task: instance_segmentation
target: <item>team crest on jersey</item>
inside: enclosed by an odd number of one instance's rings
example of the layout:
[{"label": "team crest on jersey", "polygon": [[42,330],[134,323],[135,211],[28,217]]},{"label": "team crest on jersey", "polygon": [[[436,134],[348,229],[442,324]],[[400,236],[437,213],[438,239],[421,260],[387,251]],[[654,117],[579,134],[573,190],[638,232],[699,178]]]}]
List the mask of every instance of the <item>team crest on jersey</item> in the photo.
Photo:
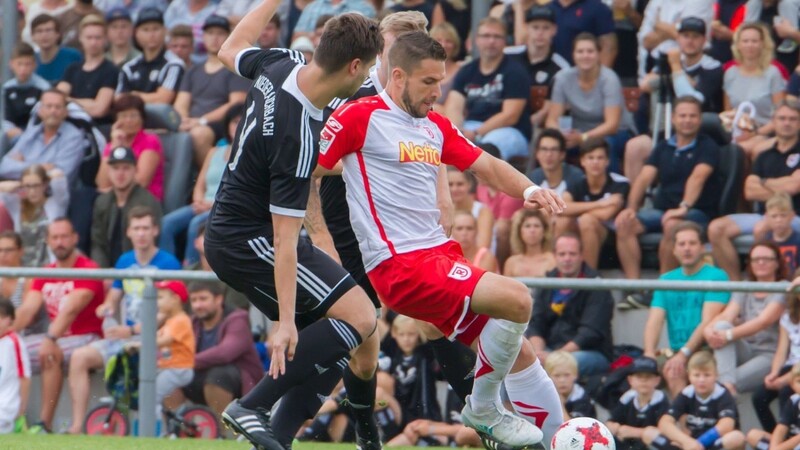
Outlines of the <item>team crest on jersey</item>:
[{"label": "team crest on jersey", "polygon": [[422,146],[411,141],[399,143],[399,159],[400,163],[417,162],[425,163],[437,166],[441,165],[441,158],[439,150],[433,147],[427,142]]},{"label": "team crest on jersey", "polygon": [[470,278],[472,274],[471,268],[469,266],[459,263],[455,263],[447,276],[456,280],[464,281]]},{"label": "team crest on jersey", "polygon": [[798,162],[800,162],[800,154],[794,153],[795,154],[790,154],[787,159],[786,163],[789,168],[793,168],[797,166]]},{"label": "team crest on jersey", "polygon": [[329,119],[328,123],[324,126],[320,134],[319,150],[321,155],[325,155],[333,142],[336,136],[336,131],[331,131],[330,125],[332,120],[341,130],[341,125],[337,122],[332,119]]}]

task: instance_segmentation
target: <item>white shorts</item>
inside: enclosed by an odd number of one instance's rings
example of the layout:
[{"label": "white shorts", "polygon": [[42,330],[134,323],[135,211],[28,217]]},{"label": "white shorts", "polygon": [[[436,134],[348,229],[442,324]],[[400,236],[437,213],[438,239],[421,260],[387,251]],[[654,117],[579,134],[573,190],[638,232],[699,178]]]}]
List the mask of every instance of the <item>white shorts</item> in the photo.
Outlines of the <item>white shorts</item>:
[{"label": "white shorts", "polygon": [[[79,335],[65,336],[55,341],[63,353],[63,366],[65,370],[68,366],[69,360],[73,352],[78,348],[83,347],[99,339],[100,336],[93,334],[83,334]],[[45,338],[45,334],[35,334],[24,336],[23,339],[29,355],[31,366],[31,370],[33,374],[39,374],[41,371],[41,363],[39,353],[42,342]]]}]

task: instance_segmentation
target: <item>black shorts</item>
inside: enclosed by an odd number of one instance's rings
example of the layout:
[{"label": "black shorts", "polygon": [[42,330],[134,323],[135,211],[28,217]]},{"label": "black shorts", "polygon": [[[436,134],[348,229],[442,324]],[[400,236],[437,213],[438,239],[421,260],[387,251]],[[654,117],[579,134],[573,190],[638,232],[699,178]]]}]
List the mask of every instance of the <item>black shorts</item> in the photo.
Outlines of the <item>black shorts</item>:
[{"label": "black shorts", "polygon": [[[275,284],[274,259],[274,251],[269,233],[239,240],[222,242],[211,239],[207,235],[205,241],[205,254],[210,265],[220,279],[238,291],[246,295],[252,304],[273,321],[278,321],[279,309]],[[356,282],[347,271],[321,250],[314,247],[309,238],[299,237],[297,251],[297,293],[295,309],[296,313],[295,321],[300,330],[324,317],[330,307],[349,290],[356,286]],[[236,229],[218,234],[226,236],[237,236]]]},{"label": "black shorts", "polygon": [[381,304],[378,298],[378,296],[367,275],[364,266],[362,256],[358,248],[338,252],[344,268],[354,279],[359,286],[362,287],[372,302],[376,309],[381,308]]},{"label": "black shorts", "polygon": [[204,395],[204,386],[208,384],[217,386],[232,394],[235,399],[242,395],[241,388],[241,376],[236,366],[232,364],[221,366],[215,366],[203,371],[195,371],[194,376],[190,384],[183,388],[183,393],[188,399],[197,404],[207,404]]}]

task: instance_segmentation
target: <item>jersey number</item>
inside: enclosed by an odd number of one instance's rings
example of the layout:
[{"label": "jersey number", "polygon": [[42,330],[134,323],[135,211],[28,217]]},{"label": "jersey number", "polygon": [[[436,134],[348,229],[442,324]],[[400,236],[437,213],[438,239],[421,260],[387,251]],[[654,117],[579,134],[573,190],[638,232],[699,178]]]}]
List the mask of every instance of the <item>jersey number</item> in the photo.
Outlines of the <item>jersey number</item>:
[{"label": "jersey number", "polygon": [[253,116],[253,113],[255,109],[255,102],[253,101],[247,109],[242,128],[238,139],[236,152],[233,161],[227,165],[230,171],[235,171],[242,153],[244,142],[255,127],[256,123]]}]

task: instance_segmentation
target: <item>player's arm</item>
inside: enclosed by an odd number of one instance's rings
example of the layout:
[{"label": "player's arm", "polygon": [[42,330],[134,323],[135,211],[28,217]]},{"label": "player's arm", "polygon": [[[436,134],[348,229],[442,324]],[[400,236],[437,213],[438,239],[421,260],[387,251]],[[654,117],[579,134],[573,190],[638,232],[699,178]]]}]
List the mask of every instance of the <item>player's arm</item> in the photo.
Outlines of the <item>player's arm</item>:
[{"label": "player's arm", "polygon": [[92,300],[94,294],[90,289],[82,288],[78,288],[69,293],[58,313],[56,317],[50,324],[48,328],[48,335],[59,338],[66,332],[77,316]]},{"label": "player's arm", "polygon": [[223,44],[219,52],[218,57],[228,69],[236,72],[235,61],[237,55],[243,50],[247,48],[253,47],[253,44],[274,15],[281,2],[280,0],[263,0],[260,4],[245,15],[237,25]]},{"label": "player's arm", "polygon": [[269,374],[274,378],[285,373],[286,359],[293,360],[298,337],[294,320],[295,314],[297,282],[297,248],[299,232],[303,223],[303,218],[272,213],[272,218],[274,234],[275,272],[275,283],[279,306],[279,318],[278,329],[273,336],[272,357]]},{"label": "player's arm", "polygon": [[658,426],[659,431],[668,439],[681,444],[682,448],[687,449],[697,448],[697,441],[691,437],[691,436],[680,429],[676,420],[671,414],[664,414],[659,421]]},{"label": "player's arm", "polygon": [[333,239],[329,231],[322,213],[321,204],[319,193],[319,188],[321,180],[317,177],[312,177],[307,206],[303,225],[314,245],[321,249],[339,263],[342,263],[334,244]]},{"label": "player's arm", "polygon": [[792,438],[786,439],[789,429],[787,425],[781,424],[777,424],[772,434],[769,448],[776,450],[792,450],[800,444],[800,434],[793,436]]}]

